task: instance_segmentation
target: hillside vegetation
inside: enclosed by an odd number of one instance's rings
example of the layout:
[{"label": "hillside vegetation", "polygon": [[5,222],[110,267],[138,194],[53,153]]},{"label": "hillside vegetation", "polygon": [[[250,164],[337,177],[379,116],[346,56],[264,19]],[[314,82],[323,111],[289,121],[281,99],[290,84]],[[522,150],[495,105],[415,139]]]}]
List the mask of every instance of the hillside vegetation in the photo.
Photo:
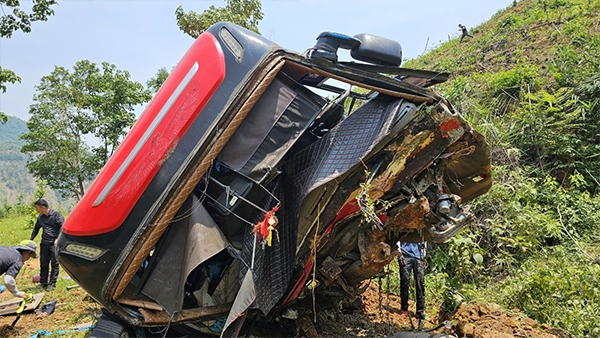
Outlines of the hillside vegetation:
[{"label": "hillside vegetation", "polygon": [[600,229],[600,0],[522,0],[497,13],[487,22],[470,30],[471,38],[449,40],[419,58],[405,62],[405,67],[453,72],[453,79],[435,89],[447,97],[478,130],[484,133],[492,147],[494,171],[494,185],[489,193],[473,203],[479,220],[473,228],[430,250],[428,279],[429,299],[444,299],[443,310],[453,311],[461,301],[474,300],[499,303],[508,309],[518,308],[539,322],[563,329],[578,337],[600,337],[600,268],[598,264]]}]

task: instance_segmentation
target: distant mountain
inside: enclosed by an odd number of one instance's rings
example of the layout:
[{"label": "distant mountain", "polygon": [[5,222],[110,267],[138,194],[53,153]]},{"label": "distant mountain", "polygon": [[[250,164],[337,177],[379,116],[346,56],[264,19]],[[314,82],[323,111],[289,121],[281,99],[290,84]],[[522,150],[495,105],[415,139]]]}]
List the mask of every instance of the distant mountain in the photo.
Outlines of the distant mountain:
[{"label": "distant mountain", "polygon": [[26,121],[21,120],[17,117],[11,116],[8,121],[4,124],[0,124],[0,142],[11,141],[19,141],[20,134],[28,132],[27,126],[26,125]]},{"label": "distant mountain", "polygon": [[[21,198],[23,202],[27,203],[32,201],[37,187],[37,181],[35,177],[29,173],[26,167],[28,156],[20,152],[24,142],[18,138],[20,135],[28,132],[26,122],[14,116],[10,116],[6,124],[0,124],[0,203],[14,204]],[[59,196],[54,191],[48,187],[46,197],[54,208],[68,209],[73,202]]]},{"label": "distant mountain", "polygon": [[[28,155],[21,153],[21,148],[25,142],[19,139],[20,135],[28,132],[26,121],[21,120],[18,117],[10,116],[6,124],[0,124],[0,204],[14,204],[20,199],[26,203],[33,201],[34,195],[37,188],[37,181],[35,177],[31,175],[26,167]],[[62,197],[47,186],[47,191],[44,197],[47,198],[52,208],[60,209],[64,212],[69,210],[76,203],[71,199]]]},{"label": "distant mountain", "polygon": [[28,132],[26,122],[12,115],[5,124],[0,124],[0,203],[15,203],[21,194],[25,201],[31,198],[36,188],[36,179],[26,170],[27,156],[19,151],[24,143],[18,137],[23,133]]}]

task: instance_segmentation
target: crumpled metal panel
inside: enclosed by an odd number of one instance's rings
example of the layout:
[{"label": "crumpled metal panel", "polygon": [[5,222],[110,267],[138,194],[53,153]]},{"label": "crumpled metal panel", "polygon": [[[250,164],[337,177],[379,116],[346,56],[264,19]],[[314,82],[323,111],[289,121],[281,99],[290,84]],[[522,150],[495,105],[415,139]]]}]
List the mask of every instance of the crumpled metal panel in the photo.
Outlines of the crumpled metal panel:
[{"label": "crumpled metal panel", "polygon": [[[281,207],[277,213],[279,220],[277,227],[280,240],[273,239],[273,246],[253,250],[254,235],[248,230],[243,251],[245,263],[241,270],[241,278],[246,275],[247,270],[254,263],[254,276],[256,291],[256,301],[253,307],[258,308],[267,313],[275,306],[287,290],[291,279],[296,251],[299,213],[305,198],[318,187],[342,175],[355,166],[389,133],[391,127],[396,121],[402,99],[379,95],[362,106],[323,137],[294,155],[283,167],[282,191],[275,191],[275,195],[281,200]],[[330,217],[334,217],[341,205],[332,208]]]},{"label": "crumpled metal panel", "polygon": [[[388,135],[392,126],[398,119],[398,110],[403,100],[383,95],[378,95],[358,109],[323,137],[298,153],[289,160],[284,167],[284,173],[286,177],[286,191],[289,200],[288,205],[293,204],[291,217],[294,221],[300,217],[299,213],[303,203],[311,193],[318,194],[318,188],[339,177],[358,164],[384,137]],[[332,202],[323,210],[322,219],[333,220],[344,202],[340,200]],[[299,238],[303,237],[308,230],[302,225],[298,228]]]},{"label": "crumpled metal panel", "polygon": [[[472,152],[451,161],[446,168],[444,180],[452,193],[459,195],[462,199],[463,204],[485,193],[491,188],[492,182],[492,172],[490,160],[490,150],[483,135],[473,130],[468,133],[464,135],[463,139],[467,142],[468,146],[474,148]],[[452,147],[449,151],[453,151]]]}]

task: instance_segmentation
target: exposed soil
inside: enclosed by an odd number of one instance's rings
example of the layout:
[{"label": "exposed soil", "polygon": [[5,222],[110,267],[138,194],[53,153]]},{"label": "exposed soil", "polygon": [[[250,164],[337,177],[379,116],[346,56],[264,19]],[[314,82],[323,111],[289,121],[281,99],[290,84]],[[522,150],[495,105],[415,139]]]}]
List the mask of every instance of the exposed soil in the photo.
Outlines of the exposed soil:
[{"label": "exposed soil", "polygon": [[[423,329],[432,334],[437,333],[446,333],[457,337],[478,338],[510,338],[517,337],[540,338],[561,338],[570,337],[569,333],[564,333],[559,330],[550,328],[546,325],[541,325],[532,319],[517,311],[510,313],[504,312],[496,304],[472,304],[462,304],[458,310],[442,318],[432,316],[423,322]],[[363,296],[363,306],[353,313],[336,316],[332,314],[318,316],[315,326],[320,337],[340,337],[344,336],[361,337],[388,337],[399,331],[412,331],[419,332],[418,321],[414,316],[414,304],[410,300],[409,315],[403,315],[400,311],[400,298],[392,294],[380,294],[376,287],[368,287]],[[443,324],[438,329],[430,330],[446,320],[450,321],[450,327],[446,329]]]}]

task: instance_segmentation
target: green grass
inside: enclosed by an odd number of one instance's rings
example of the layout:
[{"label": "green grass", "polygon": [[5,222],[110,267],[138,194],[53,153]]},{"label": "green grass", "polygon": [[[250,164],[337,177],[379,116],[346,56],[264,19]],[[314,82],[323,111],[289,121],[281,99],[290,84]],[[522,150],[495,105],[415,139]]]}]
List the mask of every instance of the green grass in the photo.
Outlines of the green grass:
[{"label": "green grass", "polygon": [[28,227],[28,215],[18,215],[0,219],[0,245],[5,246],[12,246],[17,245],[20,241],[31,238],[30,237],[32,229]]}]

